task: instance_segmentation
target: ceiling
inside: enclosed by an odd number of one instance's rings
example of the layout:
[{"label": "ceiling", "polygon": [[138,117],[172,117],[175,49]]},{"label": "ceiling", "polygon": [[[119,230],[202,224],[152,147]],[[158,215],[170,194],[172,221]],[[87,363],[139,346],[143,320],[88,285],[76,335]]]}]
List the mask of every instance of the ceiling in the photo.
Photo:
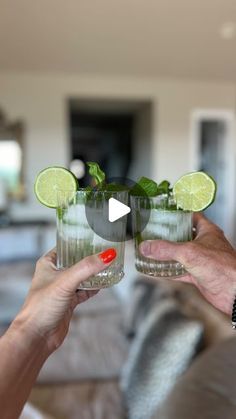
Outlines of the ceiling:
[{"label": "ceiling", "polygon": [[236,81],[236,37],[226,40],[220,37],[220,27],[227,22],[236,22],[236,0],[42,0],[38,1],[28,0],[0,0],[0,70],[75,73],[86,73],[106,75],[124,75],[178,77],[231,80]]}]

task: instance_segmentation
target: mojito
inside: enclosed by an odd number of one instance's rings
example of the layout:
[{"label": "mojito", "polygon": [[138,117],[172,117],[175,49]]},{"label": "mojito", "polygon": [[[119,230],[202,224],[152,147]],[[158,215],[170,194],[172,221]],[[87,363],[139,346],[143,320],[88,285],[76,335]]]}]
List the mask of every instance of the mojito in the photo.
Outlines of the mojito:
[{"label": "mojito", "polygon": [[[127,192],[117,192],[95,191],[80,190],[72,195],[70,192],[62,191],[58,191],[57,220],[57,268],[63,269],[71,266],[85,257],[94,254],[99,253],[110,247],[116,248],[117,256],[111,265],[95,276],[91,277],[80,286],[81,289],[96,289],[109,287],[119,282],[124,275],[124,255],[126,228],[126,218],[123,217],[111,226],[114,241],[104,239],[102,233],[103,219],[107,230],[108,201],[110,197],[121,200],[126,202],[128,198]],[[94,212],[93,225],[88,223],[86,213],[86,206],[91,208]],[[100,229],[101,235],[95,233]],[[106,235],[110,232],[105,231]]]},{"label": "mojito", "polygon": [[[152,198],[136,197],[131,197],[131,205],[133,213],[133,229],[135,244],[135,265],[137,270],[147,275],[158,277],[170,277],[184,275],[186,272],[182,264],[173,260],[156,260],[145,257],[140,253],[139,248],[140,243],[145,240],[154,240],[159,239],[180,242],[188,241],[192,239],[192,212],[180,210],[176,209],[173,197],[163,194]],[[146,211],[150,211],[149,220],[144,230],[141,231],[140,227],[141,221],[144,216]]]}]

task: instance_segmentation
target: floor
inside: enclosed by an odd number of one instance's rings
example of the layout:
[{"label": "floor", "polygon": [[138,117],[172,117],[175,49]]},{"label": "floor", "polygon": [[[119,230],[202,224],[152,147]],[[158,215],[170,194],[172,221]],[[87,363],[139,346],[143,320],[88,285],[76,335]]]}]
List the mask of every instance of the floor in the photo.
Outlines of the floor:
[{"label": "floor", "polygon": [[73,384],[61,385],[50,385],[36,386],[33,390],[29,400],[32,404],[36,406],[44,412],[50,415],[54,419],[124,419],[124,410],[122,406],[122,399],[117,380],[109,380],[105,381],[91,381]]}]

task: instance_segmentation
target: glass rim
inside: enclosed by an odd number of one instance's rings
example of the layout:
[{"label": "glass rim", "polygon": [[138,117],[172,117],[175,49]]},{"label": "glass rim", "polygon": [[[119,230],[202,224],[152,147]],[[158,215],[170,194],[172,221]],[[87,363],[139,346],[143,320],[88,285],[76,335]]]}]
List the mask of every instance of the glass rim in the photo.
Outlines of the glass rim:
[{"label": "glass rim", "polygon": [[129,191],[125,189],[123,190],[110,190],[106,189],[102,190],[97,190],[93,189],[89,190],[86,188],[79,188],[79,189],[75,191],[71,189],[57,189],[57,193],[64,193],[73,194],[75,195],[81,192],[92,193],[108,193],[112,194],[113,193],[128,193]]},{"label": "glass rim", "polygon": [[[152,197],[144,196],[130,195],[131,201],[131,202],[136,203],[143,201],[147,203],[153,204],[154,205],[159,203],[160,207],[154,208],[150,208],[150,211],[154,210],[157,211],[164,211],[173,212],[171,213],[179,212],[189,214],[193,214],[193,211],[189,210],[184,210],[180,208],[177,207],[176,201],[173,196],[173,195],[164,194],[160,194]],[[171,208],[170,206],[171,204],[176,205],[176,208]]]},{"label": "glass rim", "polygon": [[133,199],[147,199],[151,200],[149,199],[165,198],[169,198],[173,199],[173,196],[168,195],[163,193],[164,194],[159,194],[155,196],[141,195],[134,195],[130,194],[130,197]]}]

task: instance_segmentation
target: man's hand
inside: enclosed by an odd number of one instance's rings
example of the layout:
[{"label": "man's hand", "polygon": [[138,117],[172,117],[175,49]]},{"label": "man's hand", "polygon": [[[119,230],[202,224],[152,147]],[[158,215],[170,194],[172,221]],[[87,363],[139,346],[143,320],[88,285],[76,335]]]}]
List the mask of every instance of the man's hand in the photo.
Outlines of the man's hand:
[{"label": "man's hand", "polygon": [[232,307],[236,292],[236,252],[225,237],[223,231],[218,227],[209,221],[199,212],[194,215],[194,225],[196,229],[196,236],[194,240],[186,243],[177,243],[159,240],[141,242],[140,247],[140,251],[144,256],[160,260],[166,260],[170,259],[175,260],[183,264],[188,273],[187,275],[174,279],[195,284],[205,298],[214,306],[224,312],[230,315],[232,311]]}]

